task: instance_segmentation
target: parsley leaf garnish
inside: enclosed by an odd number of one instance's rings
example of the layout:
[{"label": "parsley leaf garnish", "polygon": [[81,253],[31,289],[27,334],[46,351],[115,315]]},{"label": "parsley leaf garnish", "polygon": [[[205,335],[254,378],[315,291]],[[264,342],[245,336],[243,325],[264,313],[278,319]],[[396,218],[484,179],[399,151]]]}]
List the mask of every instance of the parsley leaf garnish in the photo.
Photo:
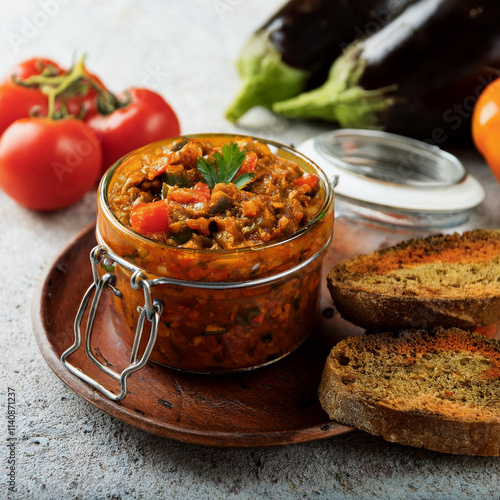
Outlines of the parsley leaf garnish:
[{"label": "parsley leaf garnish", "polygon": [[[218,183],[231,183],[238,172],[244,161],[246,156],[246,150],[240,150],[238,145],[234,142],[222,145],[222,154],[218,152],[214,153],[215,164],[200,156],[197,161],[198,169],[211,190]],[[240,189],[247,185],[253,178],[255,174],[253,172],[246,173],[238,177],[234,182],[237,188]]]},{"label": "parsley leaf garnish", "polygon": [[239,189],[243,188],[250,183],[253,179],[255,174],[253,172],[249,172],[241,175],[236,179],[233,182],[235,186]]},{"label": "parsley leaf garnish", "polygon": [[231,181],[241,166],[246,156],[246,151],[240,150],[237,144],[232,142],[228,145],[222,145],[222,156],[218,151],[214,155],[218,169],[218,174],[219,182],[224,183],[232,182]]},{"label": "parsley leaf garnish", "polygon": [[212,163],[200,156],[199,155],[197,162],[197,166],[199,171],[205,180],[210,189],[212,189],[218,181],[217,173],[215,167]]}]

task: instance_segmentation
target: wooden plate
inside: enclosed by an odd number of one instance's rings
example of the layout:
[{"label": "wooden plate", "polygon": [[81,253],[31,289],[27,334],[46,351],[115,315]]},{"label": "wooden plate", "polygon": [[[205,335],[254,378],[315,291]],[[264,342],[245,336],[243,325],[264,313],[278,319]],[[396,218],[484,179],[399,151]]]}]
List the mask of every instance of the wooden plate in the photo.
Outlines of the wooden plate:
[{"label": "wooden plate", "polygon": [[[250,372],[224,375],[197,375],[176,371],[151,363],[129,377],[127,396],[119,403],[112,402],[66,370],[60,362],[60,355],[74,342],[73,322],[80,302],[92,279],[89,258],[90,249],[96,244],[93,225],[80,233],[59,255],[38,287],[33,300],[32,317],[36,339],[40,350],[47,363],[57,376],[76,393],[95,406],[124,422],[155,434],[195,444],[223,447],[247,447],[280,445],[317,440],[352,432],[352,428],[331,421],[320,406],[316,394],[323,366],[330,349],[340,338],[361,332],[335,315],[325,286],[323,292],[323,314],[317,331],[294,353],[273,365]],[[128,364],[129,348],[121,342],[119,332],[115,331],[111,318],[113,311],[106,299],[98,310],[93,337],[93,344],[97,355],[105,359],[117,370]],[[337,251],[330,250],[324,266],[328,270],[338,259],[367,249],[345,228],[337,224],[335,240],[340,236],[342,243]],[[70,362],[111,389],[116,390],[115,382],[102,373],[85,355],[83,348],[69,358]]]}]

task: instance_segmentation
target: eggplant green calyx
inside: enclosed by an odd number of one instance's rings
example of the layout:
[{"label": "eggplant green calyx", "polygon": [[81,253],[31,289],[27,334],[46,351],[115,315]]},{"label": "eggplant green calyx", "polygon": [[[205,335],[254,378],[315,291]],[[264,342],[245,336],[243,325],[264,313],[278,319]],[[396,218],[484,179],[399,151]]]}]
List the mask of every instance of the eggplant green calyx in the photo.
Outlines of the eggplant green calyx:
[{"label": "eggplant green calyx", "polygon": [[275,102],[285,100],[297,95],[302,91],[309,76],[308,71],[292,68],[283,62],[280,53],[272,46],[267,33],[263,32],[253,36],[243,50],[237,64],[242,84],[240,91],[235,99],[226,112],[226,118],[233,123],[243,116],[247,111],[255,106],[262,106],[270,108]]},{"label": "eggplant green calyx", "polygon": [[272,110],[287,117],[300,118],[317,118],[328,121],[335,121],[345,128],[379,128],[378,115],[388,109],[394,104],[395,100],[390,94],[397,89],[396,85],[368,91],[358,84],[363,74],[366,64],[362,56],[362,47],[356,44],[347,49],[345,53],[337,59],[330,70],[329,76],[324,85],[314,90],[285,101],[274,103]]}]

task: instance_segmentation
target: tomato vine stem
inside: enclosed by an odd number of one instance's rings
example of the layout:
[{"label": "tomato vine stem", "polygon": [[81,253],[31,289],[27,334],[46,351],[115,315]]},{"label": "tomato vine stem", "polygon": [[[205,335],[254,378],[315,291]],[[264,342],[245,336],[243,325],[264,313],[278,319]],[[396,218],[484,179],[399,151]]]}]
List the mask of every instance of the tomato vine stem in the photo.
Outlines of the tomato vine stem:
[{"label": "tomato vine stem", "polygon": [[[130,95],[126,95],[125,99],[120,100],[117,96],[104,87],[99,81],[88,73],[85,67],[85,61],[86,55],[83,54],[69,72],[59,75],[55,75],[50,70],[37,75],[33,75],[25,79],[21,79],[14,76],[13,79],[16,84],[31,88],[38,88],[48,99],[48,108],[47,119],[58,119],[70,116],[65,103],[65,99],[70,96],[76,94],[84,94],[91,89],[97,93],[96,99],[99,113],[104,114],[109,114],[119,108],[127,106],[131,100]],[[82,118],[87,110],[82,107],[78,117]],[[59,109],[57,109],[56,103],[59,98],[60,104]]]}]

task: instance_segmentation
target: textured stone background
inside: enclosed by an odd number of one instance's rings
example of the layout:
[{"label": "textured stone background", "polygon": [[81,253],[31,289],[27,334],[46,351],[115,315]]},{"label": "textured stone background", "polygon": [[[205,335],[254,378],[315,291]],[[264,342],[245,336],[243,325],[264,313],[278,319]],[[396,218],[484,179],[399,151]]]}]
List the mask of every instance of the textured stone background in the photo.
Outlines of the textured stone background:
[{"label": "textured stone background", "polygon": [[[38,214],[24,210],[0,193],[0,246],[2,270],[0,321],[1,351],[0,391],[1,415],[5,415],[7,386],[17,390],[17,497],[22,499],[243,498],[420,498],[451,499],[471,497],[497,499],[500,495],[500,460],[491,458],[456,457],[391,444],[360,432],[320,442],[273,449],[251,450],[223,450],[190,446],[150,435],[124,424],[86,403],[64,386],[48,368],[37,350],[31,327],[30,310],[32,291],[43,270],[71,237],[95,218],[95,196],[89,193],[82,202],[60,213]],[[222,111],[236,90],[237,80],[233,62],[244,38],[280,4],[280,0],[227,0],[111,1],[59,2],[55,0],[21,1],[0,0],[0,75],[19,60],[35,55],[47,55],[66,65],[75,53],[88,52],[88,67],[99,74],[113,90],[141,83],[159,90],[174,104],[186,133],[239,130],[224,121]],[[246,117],[243,130],[297,144],[325,127],[284,123],[261,110]],[[489,205],[476,211],[469,225],[499,226],[500,188],[475,154],[466,154],[467,167],[475,172],[487,186]],[[6,496],[6,439],[2,440],[0,496]],[[6,415],[1,430],[6,437]],[[44,6],[52,13],[43,16]]]}]

